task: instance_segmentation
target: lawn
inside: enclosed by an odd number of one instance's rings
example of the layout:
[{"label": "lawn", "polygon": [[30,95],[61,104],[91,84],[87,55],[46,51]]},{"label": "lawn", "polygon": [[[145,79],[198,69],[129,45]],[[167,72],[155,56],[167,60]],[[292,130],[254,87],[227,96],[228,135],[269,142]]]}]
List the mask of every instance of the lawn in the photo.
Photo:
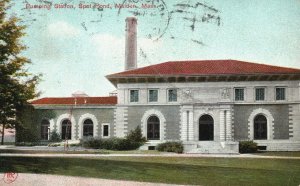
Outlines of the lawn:
[{"label": "lawn", "polygon": [[284,151],[278,152],[266,151],[262,151],[264,152],[253,153],[254,155],[269,156],[280,156],[295,157],[300,157],[300,151],[296,151],[282,152]]},{"label": "lawn", "polygon": [[183,157],[120,157],[74,158],[42,158],[20,157],[1,157],[0,162],[0,172],[14,171],[21,173],[34,173],[53,174],[88,177],[127,180],[132,180],[150,182],[157,182],[177,184],[212,185],[299,185],[300,181],[300,161],[291,159],[256,159],[248,158],[244,159],[240,158],[207,158],[191,157],[187,158]]}]

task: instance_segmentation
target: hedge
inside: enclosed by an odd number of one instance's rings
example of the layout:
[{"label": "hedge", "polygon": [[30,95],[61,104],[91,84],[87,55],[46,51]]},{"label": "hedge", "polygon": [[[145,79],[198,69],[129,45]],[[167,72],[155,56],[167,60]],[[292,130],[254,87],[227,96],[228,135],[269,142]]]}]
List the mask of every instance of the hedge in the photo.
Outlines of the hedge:
[{"label": "hedge", "polygon": [[181,142],[167,142],[159,144],[156,148],[158,151],[173,152],[179,153],[183,153],[184,148]]},{"label": "hedge", "polygon": [[92,139],[83,140],[82,142],[82,146],[86,148],[102,149],[111,150],[134,150],[140,147],[140,146],[144,144],[141,142],[137,142],[129,140],[125,138],[116,138],[100,139],[90,138]]},{"label": "hedge", "polygon": [[239,144],[239,152],[242,153],[253,153],[257,152],[258,148],[257,145],[258,144],[252,141],[240,141]]},{"label": "hedge", "polygon": [[131,130],[128,135],[124,138],[114,138],[102,139],[98,139],[94,138],[86,139],[81,142],[83,147],[90,148],[98,149],[117,150],[134,150],[138,148],[143,145],[146,141],[146,138],[142,136],[141,130],[139,126],[137,126],[135,130]]}]

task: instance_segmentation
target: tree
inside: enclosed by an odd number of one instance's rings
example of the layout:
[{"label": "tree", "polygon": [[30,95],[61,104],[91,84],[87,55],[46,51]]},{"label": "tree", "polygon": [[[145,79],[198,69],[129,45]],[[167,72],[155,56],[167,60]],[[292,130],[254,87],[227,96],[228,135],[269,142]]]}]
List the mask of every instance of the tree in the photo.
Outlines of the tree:
[{"label": "tree", "polygon": [[2,138],[1,143],[3,146],[4,140],[4,128],[10,127],[14,127],[21,124],[18,119],[18,114],[28,105],[28,100],[32,99],[38,96],[38,93],[36,93],[36,86],[39,80],[40,75],[35,75],[31,74],[25,69],[26,65],[31,64],[30,60],[25,57],[21,56],[21,52],[26,49],[25,45],[21,44],[21,39],[24,35],[25,26],[18,24],[19,20],[17,17],[7,15],[7,11],[9,7],[10,0],[0,0],[0,124],[2,124]]}]

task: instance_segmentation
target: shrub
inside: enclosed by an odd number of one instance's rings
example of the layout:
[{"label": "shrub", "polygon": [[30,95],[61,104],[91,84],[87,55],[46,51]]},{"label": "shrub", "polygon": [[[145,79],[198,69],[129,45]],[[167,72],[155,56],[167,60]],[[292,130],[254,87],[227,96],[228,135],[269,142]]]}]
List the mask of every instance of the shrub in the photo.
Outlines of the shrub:
[{"label": "shrub", "polygon": [[79,143],[70,143],[69,146],[72,147],[80,147],[82,145]]},{"label": "shrub", "polygon": [[126,137],[127,140],[134,142],[138,142],[145,143],[147,141],[145,137],[142,136],[142,134],[140,126],[138,126],[134,129],[136,130],[131,130],[129,133]]},{"label": "shrub", "polygon": [[43,146],[48,145],[48,142],[15,142],[15,145],[18,146]]},{"label": "shrub", "polygon": [[62,146],[62,144],[60,143],[50,143],[49,142],[48,147],[55,147]]},{"label": "shrub", "polygon": [[135,142],[127,139],[125,138],[116,138],[100,139],[96,139],[92,138],[92,139],[83,140],[82,142],[82,146],[88,148],[98,149],[115,150],[134,150],[140,147],[140,146],[144,144],[140,142]]},{"label": "shrub", "polygon": [[122,138],[114,138],[110,139],[107,139],[105,145],[106,143],[107,150],[109,146],[111,149],[109,150],[134,150],[131,147],[130,141],[126,139]]},{"label": "shrub", "polygon": [[183,150],[184,148],[181,142],[167,142],[159,144],[156,148],[158,151],[170,152],[183,153]]},{"label": "shrub", "polygon": [[239,152],[242,153],[253,153],[257,152],[258,148],[257,145],[258,144],[252,141],[240,141],[239,144]]},{"label": "shrub", "polygon": [[52,142],[61,142],[62,140],[60,134],[56,131],[58,130],[52,130],[50,134],[50,138],[49,141]]},{"label": "shrub", "polygon": [[134,130],[131,130],[128,135],[124,138],[110,138],[104,139],[90,138],[81,140],[81,143],[83,147],[97,149],[116,150],[134,150],[138,148],[143,145],[146,141],[146,138],[142,136],[141,130],[139,126]]},{"label": "shrub", "polygon": [[99,149],[101,145],[100,144],[100,140],[102,139],[88,138],[89,139],[85,139],[81,140],[80,144],[81,143],[83,147],[90,148]]}]

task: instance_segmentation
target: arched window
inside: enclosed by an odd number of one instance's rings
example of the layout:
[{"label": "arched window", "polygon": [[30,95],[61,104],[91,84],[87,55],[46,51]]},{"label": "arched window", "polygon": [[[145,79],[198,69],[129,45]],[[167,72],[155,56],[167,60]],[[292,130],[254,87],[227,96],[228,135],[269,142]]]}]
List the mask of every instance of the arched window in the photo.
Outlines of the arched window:
[{"label": "arched window", "polygon": [[64,119],[62,122],[62,129],[61,127],[62,131],[62,136],[61,136],[63,140],[66,139],[71,139],[71,130],[72,124],[70,120],[68,119]]},{"label": "arched window", "polygon": [[160,140],[160,121],[158,117],[156,116],[150,116],[147,121],[147,139],[150,140]]},{"label": "arched window", "polygon": [[86,119],[83,124],[83,136],[85,137],[89,137],[87,136],[93,137],[93,121],[90,119]]},{"label": "arched window", "polygon": [[261,114],[257,115],[254,119],[254,139],[257,140],[262,140],[267,139],[267,120],[265,116]]},{"label": "arched window", "polygon": [[41,140],[48,140],[49,132],[50,123],[49,120],[45,119],[44,118],[41,122]]},{"label": "arched window", "polygon": [[213,118],[209,115],[205,114],[207,115],[202,115],[199,120],[199,141],[213,141],[214,139],[214,123]]}]

